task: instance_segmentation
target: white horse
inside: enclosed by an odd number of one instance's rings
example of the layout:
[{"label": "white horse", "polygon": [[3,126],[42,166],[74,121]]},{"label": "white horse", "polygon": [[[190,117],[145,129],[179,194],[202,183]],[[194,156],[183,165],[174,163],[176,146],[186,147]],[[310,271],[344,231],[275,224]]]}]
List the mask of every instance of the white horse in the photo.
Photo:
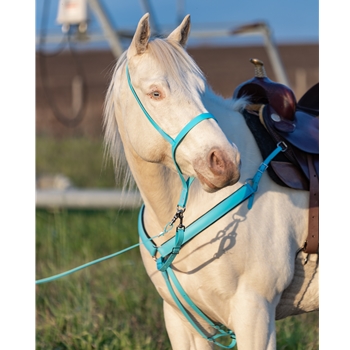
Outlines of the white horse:
[{"label": "white horse", "polygon": [[[187,226],[238,189],[255,174],[262,161],[261,155],[240,111],[247,103],[245,99],[226,100],[212,92],[199,68],[184,49],[190,30],[190,16],[186,16],[181,24],[167,38],[150,40],[149,17],[147,13],[141,18],[130,46],[117,62],[106,98],[104,121],[105,139],[108,150],[116,162],[116,168],[120,168],[124,155],[144,201],[142,217],[144,228],[151,237],[165,231],[179,206],[179,197],[187,178],[195,178],[190,188],[182,225]],[[164,313],[167,330],[173,349],[213,349],[214,343],[210,337],[218,331],[211,325],[221,324],[234,332],[240,350],[276,349],[275,319],[318,309],[318,255],[311,255],[307,264],[302,263],[307,255],[300,250],[307,238],[309,192],[292,190],[275,184],[266,173],[262,177],[251,209],[247,209],[247,200],[238,205],[184,245],[170,265],[182,287],[174,293],[191,315],[192,323],[179,308],[153,258],[143,244],[140,249],[145,268],[154,285],[164,301]],[[153,244],[159,247],[176,234],[173,230],[152,240]],[[213,324],[208,324],[191,309],[189,304],[195,305]],[[202,116],[185,133],[182,129],[198,117]],[[177,139],[177,143],[173,148],[170,141]],[[203,334],[197,331],[196,326],[201,329]]]}]

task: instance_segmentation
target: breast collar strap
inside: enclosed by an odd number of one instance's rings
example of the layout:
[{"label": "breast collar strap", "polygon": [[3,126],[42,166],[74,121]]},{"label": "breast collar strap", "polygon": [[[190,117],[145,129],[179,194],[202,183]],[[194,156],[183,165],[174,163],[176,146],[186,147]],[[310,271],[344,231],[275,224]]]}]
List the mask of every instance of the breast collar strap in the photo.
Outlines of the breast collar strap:
[{"label": "breast collar strap", "polygon": [[[270,162],[280,151],[284,151],[287,147],[283,144],[279,143],[274,151],[260,165],[255,175],[252,179],[248,179],[246,183],[233,193],[186,227],[184,234],[182,246],[225,215],[230,211],[249,198],[248,207],[250,209],[252,208],[254,196],[258,189],[259,182],[264,172],[267,168]],[[142,206],[138,218],[138,229],[141,240],[153,258],[156,257],[157,253],[163,258],[171,254],[176,240],[176,235],[159,247],[149,240],[149,236],[146,231],[143,222],[144,205]]]}]

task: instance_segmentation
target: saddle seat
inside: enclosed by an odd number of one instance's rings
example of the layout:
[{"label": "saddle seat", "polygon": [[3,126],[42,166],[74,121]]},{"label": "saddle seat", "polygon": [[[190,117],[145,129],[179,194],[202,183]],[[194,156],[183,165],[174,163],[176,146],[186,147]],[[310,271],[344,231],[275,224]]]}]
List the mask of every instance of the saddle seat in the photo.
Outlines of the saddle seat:
[{"label": "saddle seat", "polygon": [[293,91],[286,86],[282,84],[274,82],[267,77],[265,71],[262,60],[252,59],[251,60],[255,67],[255,77],[243,83],[236,88],[233,97],[249,96],[250,102],[255,105],[267,105],[267,109],[264,114],[264,120],[269,131],[274,133],[278,133],[291,143],[295,147],[308,153],[319,154],[319,120],[318,116],[319,110],[318,100],[319,90],[319,85],[318,83],[309,90],[297,103]]},{"label": "saddle seat", "polygon": [[262,61],[254,58],[249,61],[254,64],[255,77],[239,85],[234,91],[233,98],[248,97],[250,103],[246,107],[243,113],[247,124],[254,136],[264,159],[271,152],[278,142],[284,142],[287,147],[286,151],[274,159],[268,169],[268,173],[273,180],[280,185],[299,190],[305,190],[310,192],[309,217],[309,235],[303,250],[309,253],[318,253],[318,219],[319,197],[319,87],[318,83],[308,90],[297,103],[293,90],[284,85],[274,82],[267,77]]}]

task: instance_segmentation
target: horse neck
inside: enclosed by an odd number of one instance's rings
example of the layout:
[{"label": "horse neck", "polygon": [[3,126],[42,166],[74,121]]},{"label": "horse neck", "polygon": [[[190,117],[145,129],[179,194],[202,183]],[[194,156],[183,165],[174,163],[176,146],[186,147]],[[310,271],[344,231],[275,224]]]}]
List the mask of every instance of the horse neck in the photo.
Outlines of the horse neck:
[{"label": "horse neck", "polygon": [[177,203],[179,199],[182,188],[181,182],[179,176],[164,165],[147,162],[142,159],[129,148],[125,148],[125,153],[129,166],[139,190],[142,198],[146,207],[148,220],[158,223],[162,229],[171,219],[176,211]]}]

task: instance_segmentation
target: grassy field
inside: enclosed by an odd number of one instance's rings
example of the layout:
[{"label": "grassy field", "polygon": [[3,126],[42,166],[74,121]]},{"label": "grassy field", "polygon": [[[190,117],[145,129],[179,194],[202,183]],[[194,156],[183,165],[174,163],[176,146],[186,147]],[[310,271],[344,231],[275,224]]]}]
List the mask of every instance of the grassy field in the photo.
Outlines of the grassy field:
[{"label": "grassy field", "polygon": [[[162,301],[145,272],[138,248],[124,254],[55,281],[36,286],[36,349],[62,350],[67,349],[82,350],[89,349],[112,350],[167,350],[171,348],[163,323]],[[137,210],[105,210],[101,211],[79,210],[36,210],[36,280],[60,273],[128,247],[138,242],[137,227]],[[81,139],[53,140],[38,137],[36,165],[37,173],[60,173],[70,177],[75,185],[81,187],[114,187],[114,178],[111,166],[102,167],[103,150],[101,141]],[[277,322],[278,350],[318,350],[318,312],[295,317],[291,317]]]},{"label": "grassy field", "polygon": [[[37,317],[36,322],[37,335],[36,339],[37,349],[168,349],[169,345],[162,321],[162,302],[155,290],[144,270],[137,247],[128,253],[50,283],[37,285],[36,296]],[[36,243],[37,257],[37,279],[54,275],[137,243],[136,221],[137,211],[109,211],[93,212],[87,211],[55,212],[37,211],[37,239]]]},{"label": "grassy field", "polygon": [[110,161],[104,162],[104,151],[102,139],[72,138],[60,139],[56,139],[44,137],[36,137],[36,176],[45,175],[62,174],[70,178],[75,187],[100,188],[111,188],[116,186],[112,165]]}]

